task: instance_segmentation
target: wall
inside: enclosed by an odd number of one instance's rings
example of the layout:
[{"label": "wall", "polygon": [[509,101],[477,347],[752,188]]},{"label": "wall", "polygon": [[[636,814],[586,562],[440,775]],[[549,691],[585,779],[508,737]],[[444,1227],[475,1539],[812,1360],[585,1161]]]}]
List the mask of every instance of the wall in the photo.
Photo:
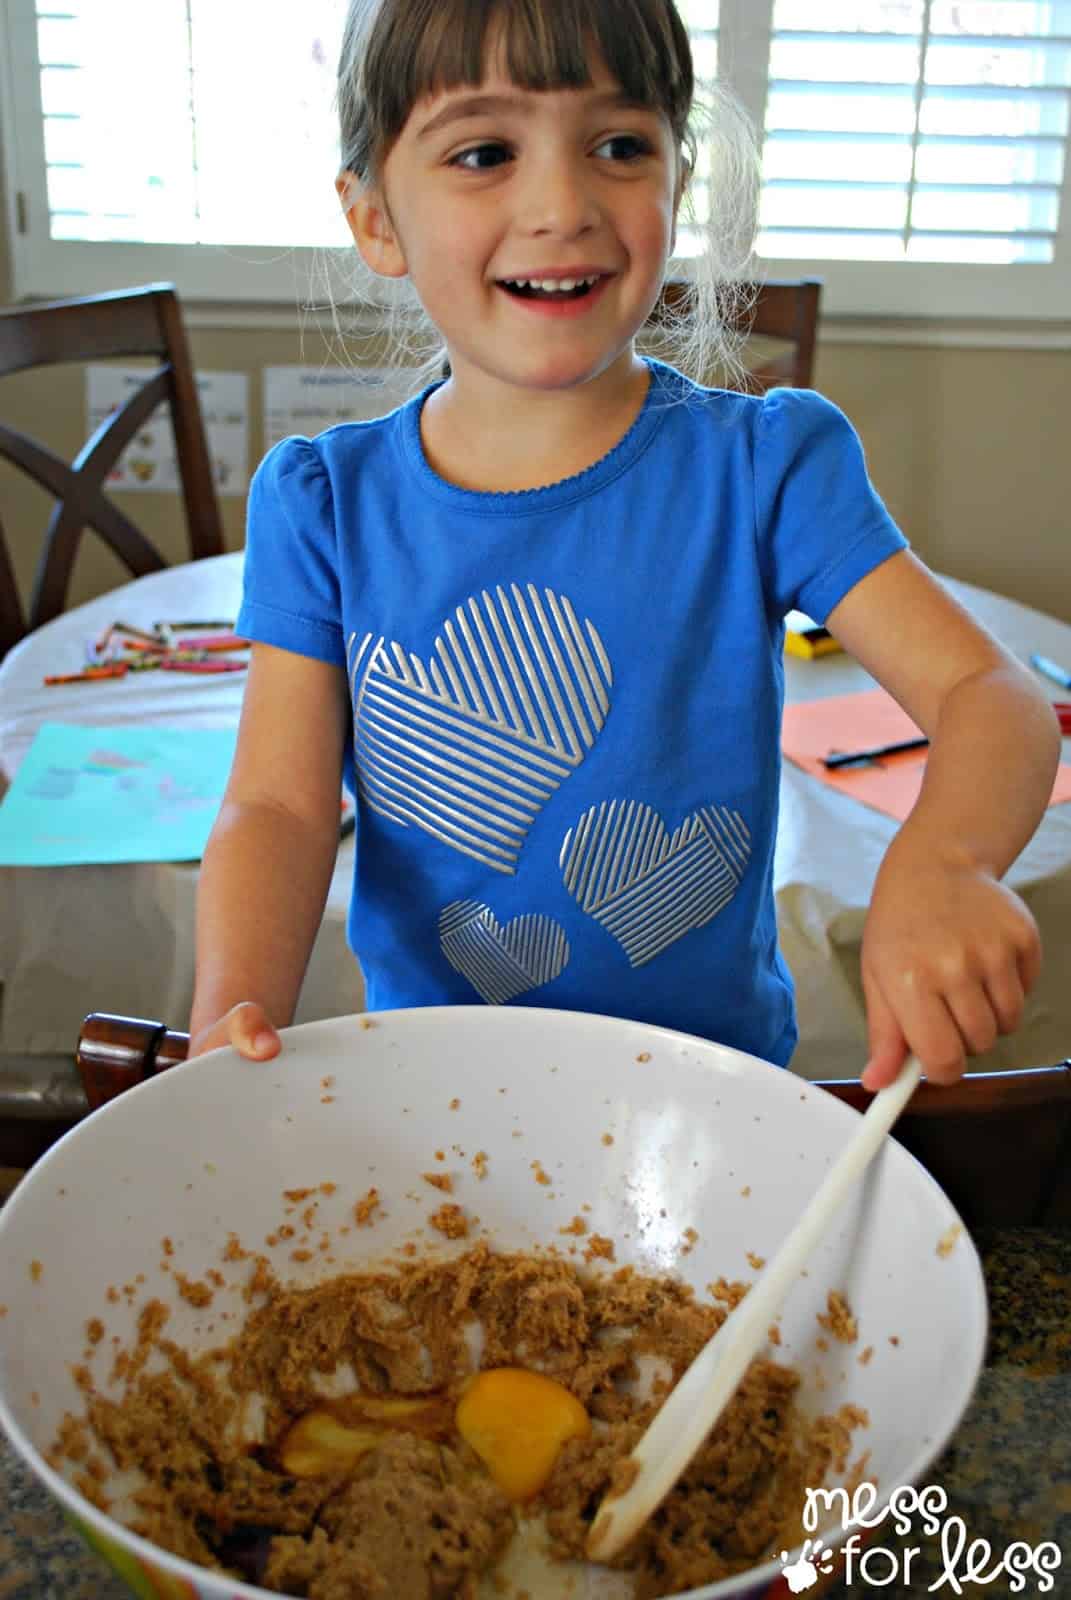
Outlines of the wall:
[{"label": "wall", "polygon": [[[863,335],[832,327],[819,349],[815,385],[844,409],[861,432],[874,482],[921,557],[941,571],[995,589],[1071,622],[1071,446],[1071,349],[1010,349],[857,342]],[[190,338],[195,366],[251,373],[251,462],[263,453],[260,370],[268,364],[319,364],[325,357],[324,343],[316,329],[200,326],[193,317]],[[9,425],[50,436],[58,449],[74,452],[84,440],[84,383],[80,369],[61,369],[0,379],[0,414]],[[21,585],[31,583],[38,537],[51,508],[48,496],[17,481],[13,470],[0,462],[0,504]],[[117,496],[173,559],[181,559],[184,535],[180,505],[171,496]],[[89,539],[75,578],[73,598],[79,601],[123,580],[123,570]],[[243,543],[244,503],[224,496],[222,507],[229,548]]]}]

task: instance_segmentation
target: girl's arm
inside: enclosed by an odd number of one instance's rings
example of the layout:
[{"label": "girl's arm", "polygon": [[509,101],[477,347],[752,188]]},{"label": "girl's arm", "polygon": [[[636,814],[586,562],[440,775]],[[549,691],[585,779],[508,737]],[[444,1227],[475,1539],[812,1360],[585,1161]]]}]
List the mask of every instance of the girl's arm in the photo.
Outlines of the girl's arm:
[{"label": "girl's arm", "polygon": [[932,741],[919,800],[890,845],[876,879],[862,939],[862,978],[867,1009],[870,1054],[863,1081],[874,1091],[894,1079],[908,1050],[917,1054],[930,1080],[948,1084],[963,1074],[968,1054],[980,1054],[1019,1025],[1025,998],[1040,969],[1040,943],[1035,922],[1020,898],[998,881],[1031,837],[1047,806],[1060,753],[1059,726],[1047,699],[1027,672],[977,624],[915,557],[905,551],[889,559],[857,584],[831,612],[827,626],[843,645],[896,699]]},{"label": "girl's arm", "polygon": [[338,847],[342,759],[348,716],[345,674],[340,668],[265,645],[253,646],[234,762],[219,814],[206,847],[198,889],[196,977],[190,1024],[192,1056],[228,1042],[249,1056],[267,1059],[281,1048],[274,1029],[291,1021],[325,902]]}]

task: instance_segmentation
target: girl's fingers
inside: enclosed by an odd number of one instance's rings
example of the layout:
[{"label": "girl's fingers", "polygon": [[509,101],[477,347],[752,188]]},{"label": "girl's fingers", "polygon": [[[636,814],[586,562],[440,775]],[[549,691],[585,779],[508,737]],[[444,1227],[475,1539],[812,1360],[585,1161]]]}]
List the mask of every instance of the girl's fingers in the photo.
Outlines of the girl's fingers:
[{"label": "girl's fingers", "polygon": [[868,1060],[860,1079],[865,1089],[874,1093],[895,1081],[907,1053],[908,1046],[891,1008],[887,1003],[879,985],[864,970],[863,977],[868,1029]]},{"label": "girl's fingers", "polygon": [[[891,995],[880,980],[864,981],[869,1016],[874,1006],[873,994],[879,995],[879,1017],[887,1010],[893,1016],[908,1049],[918,1058],[927,1079],[937,1084],[950,1084],[962,1076],[966,1066],[966,1044],[954,1016],[943,998],[936,990],[923,987],[912,977],[896,984]],[[865,1087],[881,1086],[868,1077]],[[884,1077],[883,1082],[892,1082],[894,1072]]]},{"label": "girl's fingers", "polygon": [[986,980],[986,991],[1001,1035],[1012,1034],[1020,1024],[1025,1004],[1025,990],[1019,966],[1003,968]]},{"label": "girl's fingers", "polygon": [[962,1047],[968,1055],[981,1055],[993,1047],[1000,1033],[999,1021],[990,1000],[987,987],[979,981],[950,990],[943,999],[962,1039]]},{"label": "girl's fingers", "polygon": [[1042,963],[1042,950],[1040,936],[1036,923],[1027,908],[1023,905],[1022,910],[1028,921],[1022,935],[1022,941],[1018,948],[1018,971],[1024,995],[1032,990],[1040,974]]}]

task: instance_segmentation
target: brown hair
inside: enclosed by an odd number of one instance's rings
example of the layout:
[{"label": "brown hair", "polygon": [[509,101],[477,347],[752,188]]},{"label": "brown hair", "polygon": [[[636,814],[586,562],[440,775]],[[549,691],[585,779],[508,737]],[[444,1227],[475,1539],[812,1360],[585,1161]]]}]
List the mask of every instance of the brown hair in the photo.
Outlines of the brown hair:
[{"label": "brown hair", "polygon": [[612,76],[633,100],[663,111],[678,141],[689,144],[688,121],[695,89],[689,36],[671,0],[351,0],[339,61],[338,88],[342,169],[375,184],[385,158],[416,103],[425,96],[464,85],[478,86],[485,72],[487,31],[493,26],[502,30],[499,39],[506,75],[521,88],[535,91],[589,86],[591,47],[596,46]]},{"label": "brown hair", "polygon": [[[386,158],[416,103],[425,96],[464,85],[478,86],[484,77],[488,33],[494,26],[505,72],[520,87],[535,91],[588,86],[593,49],[629,97],[664,113],[679,147],[686,176],[695,170],[699,131],[711,150],[710,205],[702,223],[689,222],[685,190],[685,225],[700,236],[701,248],[690,273],[693,291],[664,317],[654,341],[659,351],[703,381],[715,369],[725,376],[738,374],[739,325],[747,294],[738,281],[749,262],[757,214],[758,156],[748,118],[732,96],[716,85],[705,108],[698,106],[689,35],[673,0],[350,0],[339,59],[337,96],[342,174],[377,187]],[[424,383],[440,369],[444,351],[435,329],[391,293],[377,294],[370,274],[358,264],[358,297],[384,305],[384,325],[398,358],[418,363],[414,376]]]}]

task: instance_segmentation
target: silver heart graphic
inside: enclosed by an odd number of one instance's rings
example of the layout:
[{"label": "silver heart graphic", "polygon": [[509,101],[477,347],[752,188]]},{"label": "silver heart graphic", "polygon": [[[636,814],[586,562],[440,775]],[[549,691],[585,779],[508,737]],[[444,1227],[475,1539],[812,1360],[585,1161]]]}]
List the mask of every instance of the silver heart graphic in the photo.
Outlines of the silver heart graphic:
[{"label": "silver heart graphic", "polygon": [[580,623],[567,597],[515,584],[471,598],[446,621],[429,663],[384,638],[350,636],[347,653],[354,718],[354,749],[360,793],[370,807],[405,827],[414,826],[498,872],[512,874],[528,831],[546,802],[593,748],[610,708],[611,665],[597,631],[588,619]]},{"label": "silver heart graphic", "polygon": [[741,814],[723,807],[700,807],[669,836],[659,813],[639,802],[612,800],[591,808],[566,835],[559,857],[565,884],[582,909],[602,924],[622,946],[633,968],[645,964],[685,934],[709,921],[733,899],[751,855],[750,836]]},{"label": "silver heart graphic", "polygon": [[440,946],[451,965],[468,980],[488,1004],[502,1004],[557,977],[568,963],[570,951],[565,932],[556,921],[543,915],[527,914],[514,918],[503,927],[488,906],[476,902],[464,901],[450,903],[439,915]]}]

